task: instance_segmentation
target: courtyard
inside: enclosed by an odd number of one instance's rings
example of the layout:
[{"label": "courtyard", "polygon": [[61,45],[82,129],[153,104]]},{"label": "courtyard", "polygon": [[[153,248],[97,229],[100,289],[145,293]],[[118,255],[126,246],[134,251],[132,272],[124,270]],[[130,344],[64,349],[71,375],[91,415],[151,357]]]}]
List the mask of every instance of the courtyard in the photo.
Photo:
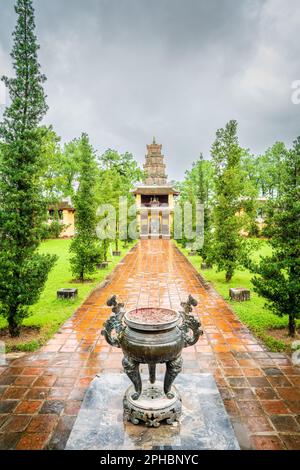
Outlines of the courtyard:
[{"label": "courtyard", "polygon": [[138,307],[153,306],[179,309],[181,303],[191,293],[198,301],[197,311],[205,334],[195,346],[186,349],[183,354],[185,374],[208,373],[213,375],[232,424],[241,449],[291,450],[300,448],[300,369],[292,365],[289,357],[285,354],[269,352],[238,319],[229,306],[199,275],[195,269],[170,240],[141,240],[131,250],[116,268],[106,286],[95,290],[83,304],[46,345],[37,352],[27,354],[23,357],[11,360],[0,368],[0,448],[21,450],[64,449],[68,440],[88,387],[97,374],[119,374],[121,370],[122,352],[108,346],[101,334],[102,325],[111,313],[105,302],[113,293],[124,303],[127,310]]}]

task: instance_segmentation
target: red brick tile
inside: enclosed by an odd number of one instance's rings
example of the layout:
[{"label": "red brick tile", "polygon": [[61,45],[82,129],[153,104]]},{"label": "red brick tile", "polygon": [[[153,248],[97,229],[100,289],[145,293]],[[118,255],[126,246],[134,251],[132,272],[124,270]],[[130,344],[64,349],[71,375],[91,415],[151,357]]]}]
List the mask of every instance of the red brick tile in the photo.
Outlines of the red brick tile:
[{"label": "red brick tile", "polygon": [[81,402],[77,401],[68,401],[65,406],[64,413],[64,414],[72,416],[76,416],[79,412],[81,407]]},{"label": "red brick tile", "polygon": [[289,433],[296,432],[300,432],[300,427],[296,421],[292,416],[270,416],[270,419],[273,424],[273,425],[278,432],[291,432]]},{"label": "red brick tile", "polygon": [[248,381],[251,386],[257,388],[265,388],[270,387],[270,382],[264,377],[248,377]]},{"label": "red brick tile", "polygon": [[36,387],[40,388],[43,387],[52,387],[56,381],[57,379],[57,377],[56,376],[48,375],[50,376],[44,375],[40,377],[35,381],[33,386]]},{"label": "red brick tile", "polygon": [[277,391],[282,398],[286,400],[300,402],[300,390],[298,390],[295,388],[277,388]]},{"label": "red brick tile", "polygon": [[51,433],[57,423],[58,418],[54,415],[39,415],[33,417],[31,422],[28,428],[27,429],[27,433]]},{"label": "red brick tile", "polygon": [[23,370],[23,367],[8,367],[3,373],[4,376],[17,376],[21,374]]},{"label": "red brick tile", "polygon": [[255,400],[256,397],[255,396],[253,392],[250,388],[235,388],[234,390],[233,388],[234,395],[237,400]]},{"label": "red brick tile", "polygon": [[[58,377],[54,385],[56,387],[70,387],[74,385],[76,381],[76,378],[74,377],[60,377],[59,379]],[[97,375],[95,374],[94,373],[93,378]]]},{"label": "red brick tile", "polygon": [[15,414],[32,415],[38,412],[38,411],[42,405],[43,401],[39,400],[40,401],[22,401],[17,407],[14,412]]},{"label": "red brick tile", "polygon": [[22,375],[39,376],[43,371],[43,369],[42,368],[32,367],[25,367],[22,373]]},{"label": "red brick tile", "polygon": [[282,366],[281,369],[284,374],[290,378],[290,376],[300,376],[300,368],[298,367],[294,367],[288,366],[286,367]]},{"label": "red brick tile", "polygon": [[35,377],[29,376],[21,376],[16,378],[13,384],[15,386],[23,386],[30,387],[36,379]]},{"label": "red brick tile", "polygon": [[227,381],[230,386],[234,388],[244,388],[249,386],[249,383],[245,377],[229,377],[228,379],[227,377]]},{"label": "red brick tile", "polygon": [[285,434],[280,436],[286,446],[288,450],[300,450],[300,435],[298,434],[293,434],[287,435]]},{"label": "red brick tile", "polygon": [[26,432],[26,434],[22,436],[19,442],[16,447],[17,450],[43,450],[46,445],[47,442],[50,438],[50,434],[42,433],[35,433],[27,434]]},{"label": "red brick tile", "polygon": [[41,400],[46,399],[50,391],[50,388],[31,388],[33,389],[29,389],[26,394],[26,399]]},{"label": "red brick tile", "polygon": [[30,422],[31,418],[32,417],[26,416],[11,416],[5,423],[2,427],[1,431],[7,433],[16,433],[24,431],[27,427]]},{"label": "red brick tile", "polygon": [[12,386],[7,389],[2,398],[5,399],[19,399],[23,397],[27,391],[27,388],[23,387],[14,387]]},{"label": "red brick tile", "polygon": [[65,407],[65,403],[64,401],[56,400],[48,400],[44,402],[42,408],[41,408],[39,413],[43,415],[50,414],[56,415],[60,415]]},{"label": "red brick tile", "polygon": [[237,401],[237,403],[241,413],[241,415],[246,416],[260,416],[264,413],[263,412],[262,408],[258,401]]},{"label": "red brick tile", "polygon": [[8,388],[8,386],[0,386],[0,398],[2,397]]},{"label": "red brick tile", "polygon": [[292,385],[292,383],[284,376],[269,376],[268,379],[272,386],[275,387],[291,387]]},{"label": "red brick tile", "polygon": [[285,404],[282,400],[274,400],[270,401],[261,401],[261,403],[265,411],[270,415],[281,415],[290,414],[289,410]]},{"label": "red brick tile", "polygon": [[242,377],[244,376],[243,372],[241,368],[230,367],[228,368],[224,368],[224,373],[226,377]]},{"label": "red brick tile", "polygon": [[256,450],[281,450],[285,449],[283,444],[278,437],[274,436],[252,436],[251,439],[253,446]]},{"label": "red brick tile", "polygon": [[288,376],[289,381],[295,386],[299,388],[300,388],[300,376]]},{"label": "red brick tile", "polygon": [[246,377],[256,377],[263,376],[261,369],[257,368],[243,368],[243,371]]},{"label": "red brick tile", "polygon": [[18,401],[14,400],[1,400],[0,403],[0,414],[7,414],[12,413],[18,404]]},{"label": "red brick tile", "polygon": [[296,414],[300,414],[300,401],[297,401],[285,400],[285,402],[287,406],[292,412]]},{"label": "red brick tile", "polygon": [[49,393],[48,396],[49,399],[56,399],[63,400],[67,399],[71,391],[71,389],[69,388],[57,387],[53,388],[55,387],[51,388]]},{"label": "red brick tile", "polygon": [[0,450],[15,450],[15,448],[19,440],[22,435],[22,433],[0,433]]},{"label": "red brick tile", "polygon": [[243,368],[255,368],[256,364],[256,362],[255,361],[251,359],[241,358],[242,359],[238,359],[238,361],[239,365]]},{"label": "red brick tile", "polygon": [[278,400],[278,396],[273,388],[269,387],[264,387],[266,388],[255,388],[254,391],[255,395],[261,400]]},{"label": "red brick tile", "polygon": [[0,429],[1,427],[8,418],[8,415],[0,415]]},{"label": "red brick tile", "polygon": [[239,414],[239,410],[235,402],[235,400],[224,400],[224,404],[227,412],[229,416],[236,416]]},{"label": "red brick tile", "polygon": [[86,391],[86,389],[84,388],[74,388],[71,392],[68,398],[69,400],[76,401],[82,401],[84,398]]},{"label": "red brick tile", "polygon": [[[89,386],[91,382],[94,379],[91,377],[82,377],[84,378],[80,378],[77,384],[77,387],[85,387]],[[112,366],[111,363],[110,365]]]},{"label": "red brick tile", "polygon": [[256,434],[254,433],[270,432],[274,431],[274,429],[270,422],[266,417],[262,416],[257,416],[253,417],[249,417],[243,419],[246,425],[250,432]]}]

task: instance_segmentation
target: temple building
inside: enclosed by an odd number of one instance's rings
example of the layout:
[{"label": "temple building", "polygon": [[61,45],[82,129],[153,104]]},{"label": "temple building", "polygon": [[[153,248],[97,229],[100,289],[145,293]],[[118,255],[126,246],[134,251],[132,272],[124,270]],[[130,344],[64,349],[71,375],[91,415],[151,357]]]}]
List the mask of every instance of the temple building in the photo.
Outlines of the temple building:
[{"label": "temple building", "polygon": [[51,225],[55,217],[55,211],[58,210],[58,219],[62,227],[62,231],[59,238],[70,238],[74,237],[75,233],[75,209],[72,204],[70,197],[68,199],[61,201],[59,205],[54,207],[49,207],[48,212],[48,225]]},{"label": "temple building", "polygon": [[138,186],[134,189],[133,193],[136,199],[138,225],[141,239],[155,239],[159,238],[166,239],[170,239],[171,235],[174,213],[174,197],[178,196],[179,192],[172,187],[172,185],[167,182],[166,167],[162,153],[162,145],[157,144],[154,137],[153,143],[147,146],[148,152],[146,156],[146,161],[144,165],[144,169],[146,176],[145,183]]}]

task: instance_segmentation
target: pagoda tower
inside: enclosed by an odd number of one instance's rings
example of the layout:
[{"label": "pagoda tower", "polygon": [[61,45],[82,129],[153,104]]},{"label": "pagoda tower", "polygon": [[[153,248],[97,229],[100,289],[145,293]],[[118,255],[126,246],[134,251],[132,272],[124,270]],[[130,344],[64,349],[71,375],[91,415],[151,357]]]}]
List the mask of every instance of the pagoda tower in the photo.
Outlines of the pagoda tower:
[{"label": "pagoda tower", "polygon": [[159,186],[167,184],[166,165],[164,163],[164,155],[162,155],[162,145],[156,143],[155,137],[153,143],[147,146],[148,152],[146,156],[146,162],[144,165],[144,170],[146,174],[146,179],[145,184],[150,186],[155,185]]},{"label": "pagoda tower", "polygon": [[171,184],[167,182],[166,167],[164,163],[164,155],[162,155],[162,145],[156,143],[155,137],[151,145],[147,145],[147,150],[146,161],[144,165],[144,169],[146,176],[145,183],[138,185],[132,192],[136,198],[137,218],[137,225],[138,225],[141,239],[170,239],[171,235],[171,229],[173,222],[175,197],[179,195],[179,192],[173,188]]}]

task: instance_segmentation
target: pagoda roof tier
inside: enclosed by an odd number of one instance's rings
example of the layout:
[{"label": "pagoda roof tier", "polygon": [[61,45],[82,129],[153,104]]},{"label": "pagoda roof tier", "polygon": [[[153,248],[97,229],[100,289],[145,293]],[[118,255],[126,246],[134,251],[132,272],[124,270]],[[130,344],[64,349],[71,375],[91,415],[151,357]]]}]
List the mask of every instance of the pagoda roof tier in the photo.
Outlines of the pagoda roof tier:
[{"label": "pagoda roof tier", "polygon": [[171,185],[141,185],[132,190],[132,194],[138,195],[136,194],[145,195],[170,195],[168,194],[178,195],[180,194],[178,190],[174,189]]}]

